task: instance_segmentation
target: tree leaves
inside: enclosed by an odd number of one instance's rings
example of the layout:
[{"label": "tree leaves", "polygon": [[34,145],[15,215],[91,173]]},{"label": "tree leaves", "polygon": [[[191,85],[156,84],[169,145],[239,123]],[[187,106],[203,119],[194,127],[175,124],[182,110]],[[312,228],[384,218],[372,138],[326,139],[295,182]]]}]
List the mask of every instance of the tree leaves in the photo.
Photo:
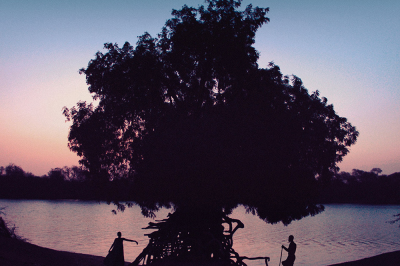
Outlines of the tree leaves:
[{"label": "tree leaves", "polygon": [[98,179],[110,179],[126,177],[134,180],[136,191],[132,198],[142,206],[144,213],[149,213],[161,206],[207,206],[229,210],[241,203],[268,222],[289,221],[320,212],[322,207],[315,205],[317,180],[329,179],[332,172],[337,170],[336,164],[349,152],[347,147],[355,143],[359,132],[344,118],[338,116],[326,98],[319,98],[319,92],[309,94],[300,78],[283,76],[278,66],[272,63],[265,70],[257,66],[258,53],[253,46],[257,29],[270,20],[265,16],[269,9],[247,6],[244,11],[238,11],[241,1],[225,0],[208,0],[208,7],[191,8],[186,6],[172,12],[173,18],[167,21],[157,39],[146,33],[141,36],[135,48],[127,43],[120,49],[117,44],[105,44],[106,54],[98,52],[87,68],[81,69],[80,73],[85,74],[89,89],[98,105],[80,103],[71,109],[65,108],[64,114],[72,123],[69,138],[70,148],[82,158],[81,163]]}]

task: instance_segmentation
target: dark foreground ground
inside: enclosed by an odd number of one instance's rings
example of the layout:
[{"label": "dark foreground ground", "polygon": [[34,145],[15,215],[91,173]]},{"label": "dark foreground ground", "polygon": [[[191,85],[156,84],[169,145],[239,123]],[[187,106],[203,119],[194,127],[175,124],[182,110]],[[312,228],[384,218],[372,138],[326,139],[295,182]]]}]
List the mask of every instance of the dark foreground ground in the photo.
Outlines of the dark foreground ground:
[{"label": "dark foreground ground", "polygon": [[[0,235],[0,265],[3,266],[103,266],[103,257],[59,251],[41,247],[14,239],[2,237]],[[338,264],[333,266],[396,266],[400,265],[400,251],[396,251],[357,261]]]},{"label": "dark foreground ground", "polygon": [[396,251],[394,252],[386,253],[372,257],[359,260],[351,262],[342,263],[333,265],[331,266],[400,266],[400,251]]}]

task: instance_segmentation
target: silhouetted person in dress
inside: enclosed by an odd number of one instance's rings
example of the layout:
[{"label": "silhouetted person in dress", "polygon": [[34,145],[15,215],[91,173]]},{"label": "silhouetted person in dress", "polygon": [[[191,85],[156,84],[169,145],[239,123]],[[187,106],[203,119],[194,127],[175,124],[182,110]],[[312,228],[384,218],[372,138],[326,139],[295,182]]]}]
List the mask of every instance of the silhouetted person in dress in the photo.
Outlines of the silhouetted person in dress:
[{"label": "silhouetted person in dress", "polygon": [[288,239],[289,243],[289,247],[287,248],[283,245],[282,244],[282,248],[288,252],[288,256],[286,260],[282,262],[282,265],[285,266],[293,266],[295,259],[295,254],[297,245],[295,244],[293,240],[294,240],[294,236],[292,235],[290,235]]},{"label": "silhouetted person in dress", "polygon": [[109,250],[109,253],[106,258],[104,262],[105,265],[110,266],[122,266],[125,264],[124,257],[123,245],[123,241],[135,242],[137,245],[138,243],[137,241],[124,238],[121,237],[121,232],[117,232],[118,238],[115,238],[115,239]]}]

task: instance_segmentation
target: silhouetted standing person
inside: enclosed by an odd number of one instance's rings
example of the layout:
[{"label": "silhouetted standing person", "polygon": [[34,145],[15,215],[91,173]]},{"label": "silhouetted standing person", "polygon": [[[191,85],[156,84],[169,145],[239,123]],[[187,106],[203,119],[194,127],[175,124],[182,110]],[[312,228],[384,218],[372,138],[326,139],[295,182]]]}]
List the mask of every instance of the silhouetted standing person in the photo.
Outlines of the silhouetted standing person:
[{"label": "silhouetted standing person", "polygon": [[287,248],[283,245],[282,244],[282,248],[286,250],[288,252],[288,256],[286,260],[282,262],[282,265],[285,266],[293,266],[295,259],[295,254],[297,245],[294,242],[294,236],[292,235],[290,235],[288,239],[289,243],[289,247]]},{"label": "silhouetted standing person", "polygon": [[104,261],[104,264],[108,266],[122,266],[125,264],[124,257],[123,245],[123,241],[135,242],[137,245],[138,243],[137,241],[124,238],[120,237],[122,236],[121,232],[117,232],[118,238],[115,238],[115,239],[109,250],[109,253]]}]

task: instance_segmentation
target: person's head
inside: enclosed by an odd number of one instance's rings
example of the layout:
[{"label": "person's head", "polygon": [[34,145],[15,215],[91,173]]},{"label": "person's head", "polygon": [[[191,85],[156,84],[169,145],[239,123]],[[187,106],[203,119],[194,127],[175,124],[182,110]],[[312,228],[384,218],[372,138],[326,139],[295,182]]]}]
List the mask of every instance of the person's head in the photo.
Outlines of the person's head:
[{"label": "person's head", "polygon": [[294,236],[292,235],[290,235],[288,240],[290,241],[288,242],[293,242],[294,238]]},{"label": "person's head", "polygon": [[120,239],[122,235],[121,232],[118,232],[117,235]]}]

